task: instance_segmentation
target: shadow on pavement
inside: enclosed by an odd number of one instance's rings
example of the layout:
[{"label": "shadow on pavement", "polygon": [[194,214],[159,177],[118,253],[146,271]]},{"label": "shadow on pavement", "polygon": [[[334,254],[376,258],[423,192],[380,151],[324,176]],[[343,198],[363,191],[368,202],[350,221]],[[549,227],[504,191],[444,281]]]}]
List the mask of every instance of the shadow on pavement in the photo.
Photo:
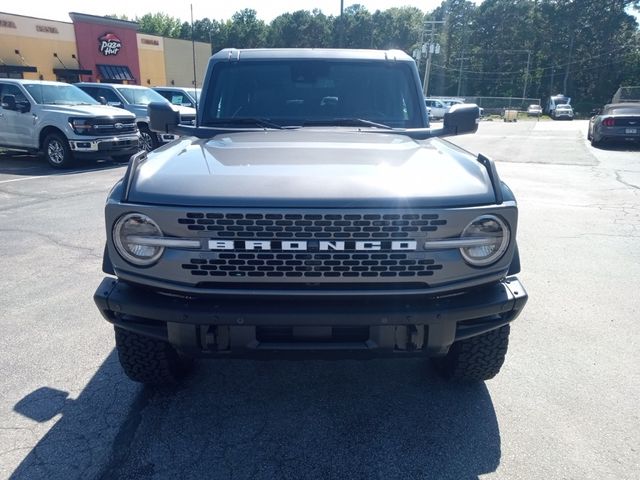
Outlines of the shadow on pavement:
[{"label": "shadow on pavement", "polygon": [[76,400],[69,400],[64,392],[41,387],[14,406],[16,411],[40,422],[61,411],[62,417],[16,469],[11,479],[126,479],[179,478],[300,479],[305,478],[468,479],[497,470],[501,455],[500,434],[491,398],[484,384],[466,387],[447,384],[438,379],[423,360],[259,362],[236,360],[202,362],[196,372],[184,385],[173,391],[144,389],[126,380],[117,366],[116,354],[111,354]]},{"label": "shadow on pavement", "polygon": [[612,151],[630,152],[635,151],[640,151],[640,142],[620,141],[608,141],[606,142],[601,142],[594,146],[593,147],[601,150]]},{"label": "shadow on pavement", "polygon": [[0,150],[0,175],[9,175],[18,177],[27,176],[42,176],[79,173],[99,169],[107,169],[120,167],[127,164],[120,162],[115,162],[108,158],[101,160],[93,160],[79,161],[73,168],[67,169],[57,169],[50,166],[45,159],[34,154],[12,151]]}]

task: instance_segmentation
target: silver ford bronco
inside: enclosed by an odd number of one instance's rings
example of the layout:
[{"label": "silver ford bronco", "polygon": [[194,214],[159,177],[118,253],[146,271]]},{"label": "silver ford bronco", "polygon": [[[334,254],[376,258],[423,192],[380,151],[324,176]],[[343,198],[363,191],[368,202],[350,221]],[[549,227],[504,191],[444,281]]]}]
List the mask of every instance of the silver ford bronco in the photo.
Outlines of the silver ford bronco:
[{"label": "silver ford bronco", "polygon": [[288,49],[247,50],[225,49],[210,58],[195,126],[181,125],[179,113],[167,102],[149,105],[151,129],[159,133],[180,135],[179,139],[150,153],[140,152],[133,157],[125,174],[109,194],[105,210],[107,239],[102,270],[107,274],[94,295],[103,317],[114,325],[119,360],[130,379],[149,384],[175,383],[188,372],[194,357],[251,358],[411,356],[431,357],[438,371],[447,379],[478,382],[497,375],[507,352],[509,325],[523,309],[528,297],[516,275],[520,269],[516,240],[517,206],[511,190],[500,180],[494,164],[488,157],[473,155],[440,138],[477,131],[478,106],[465,104],[453,106],[439,128],[430,127],[416,65],[410,57],[399,51]]}]

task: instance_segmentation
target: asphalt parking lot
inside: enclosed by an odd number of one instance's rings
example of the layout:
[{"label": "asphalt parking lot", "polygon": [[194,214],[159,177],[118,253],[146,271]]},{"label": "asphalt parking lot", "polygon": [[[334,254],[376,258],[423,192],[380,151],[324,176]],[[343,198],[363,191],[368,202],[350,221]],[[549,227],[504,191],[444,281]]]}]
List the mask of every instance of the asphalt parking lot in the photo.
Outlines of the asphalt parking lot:
[{"label": "asphalt parking lot", "polygon": [[640,297],[635,291],[640,279],[640,148],[622,145],[593,149],[586,140],[587,121],[526,123],[482,122],[477,134],[453,138],[453,142],[473,152],[491,156],[520,202],[519,244],[523,269],[521,278],[531,298],[512,328],[509,355],[500,375],[485,384],[464,387],[445,384],[423,360],[264,362],[233,360],[201,363],[193,376],[177,390],[151,391],[129,381],[121,371],[114,351],[113,330],[99,315],[91,297],[103,275],[100,270],[105,235],[101,210],[108,191],[125,170],[123,165],[105,162],[66,172],[54,171],[34,157],[0,154],[0,478],[25,479],[285,479],[317,478],[444,479],[636,479],[640,477]]}]

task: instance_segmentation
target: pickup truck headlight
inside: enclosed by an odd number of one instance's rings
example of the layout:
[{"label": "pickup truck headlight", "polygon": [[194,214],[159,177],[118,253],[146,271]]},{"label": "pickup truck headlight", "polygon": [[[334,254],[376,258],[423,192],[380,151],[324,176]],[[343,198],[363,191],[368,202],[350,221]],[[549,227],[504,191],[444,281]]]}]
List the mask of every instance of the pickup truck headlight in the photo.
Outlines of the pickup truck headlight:
[{"label": "pickup truck headlight", "polygon": [[91,120],[86,118],[69,118],[69,122],[75,133],[80,134],[80,135],[85,134],[89,134],[93,131],[94,126]]},{"label": "pickup truck headlight", "polygon": [[471,265],[479,267],[487,266],[497,261],[505,252],[509,244],[510,236],[510,231],[508,226],[505,221],[494,215],[483,215],[473,220],[464,230],[461,237],[463,239],[477,239],[476,245],[460,248],[460,251],[465,261]]},{"label": "pickup truck headlight", "polygon": [[122,216],[115,223],[113,229],[113,240],[118,253],[128,262],[138,266],[150,266],[158,260],[164,251],[164,247],[159,245],[155,245],[153,239],[162,237],[162,232],[156,223],[149,217],[143,214],[137,213],[130,213]]}]

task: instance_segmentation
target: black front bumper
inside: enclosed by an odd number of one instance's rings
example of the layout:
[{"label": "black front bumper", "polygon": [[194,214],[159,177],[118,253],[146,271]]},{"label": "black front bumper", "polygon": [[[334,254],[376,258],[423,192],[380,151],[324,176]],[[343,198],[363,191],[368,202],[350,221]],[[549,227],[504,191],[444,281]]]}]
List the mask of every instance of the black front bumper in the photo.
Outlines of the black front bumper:
[{"label": "black front bumper", "polygon": [[[481,334],[509,323],[519,315],[527,301],[527,293],[516,277],[509,277],[502,281],[449,295],[431,296],[329,297],[243,298],[219,296],[198,298],[169,295],[130,285],[112,278],[105,278],[93,297],[104,318],[116,326],[144,335],[168,341],[181,351],[198,356],[230,356],[291,351],[318,352],[336,351],[381,354],[390,353],[444,355],[454,341]],[[368,331],[366,338],[343,336],[345,326],[356,332]],[[273,335],[272,328],[287,335]]]}]

